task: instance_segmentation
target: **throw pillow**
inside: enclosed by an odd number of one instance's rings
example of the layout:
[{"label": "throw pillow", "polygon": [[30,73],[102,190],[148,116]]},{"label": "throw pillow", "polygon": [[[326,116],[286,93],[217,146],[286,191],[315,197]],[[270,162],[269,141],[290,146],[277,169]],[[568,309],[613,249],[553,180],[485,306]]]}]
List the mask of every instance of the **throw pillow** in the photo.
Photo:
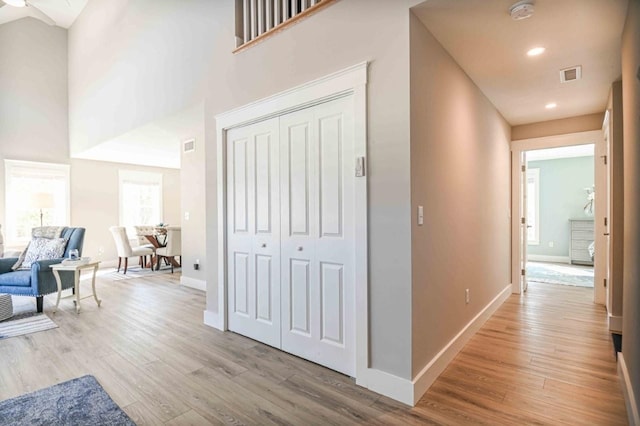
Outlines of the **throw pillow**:
[{"label": "throw pillow", "polygon": [[66,228],[62,226],[44,226],[40,227],[32,228],[32,237],[45,238],[52,239],[61,237],[63,230]]},{"label": "throw pillow", "polygon": [[18,259],[11,269],[14,271],[20,268],[24,260],[29,248],[30,243],[29,243],[26,248],[22,251],[18,257]]},{"label": "throw pillow", "polygon": [[30,269],[33,262],[40,260],[46,260],[62,258],[67,244],[68,240],[63,238],[55,238],[51,239],[47,238],[33,238],[29,246],[23,262],[20,269]]}]

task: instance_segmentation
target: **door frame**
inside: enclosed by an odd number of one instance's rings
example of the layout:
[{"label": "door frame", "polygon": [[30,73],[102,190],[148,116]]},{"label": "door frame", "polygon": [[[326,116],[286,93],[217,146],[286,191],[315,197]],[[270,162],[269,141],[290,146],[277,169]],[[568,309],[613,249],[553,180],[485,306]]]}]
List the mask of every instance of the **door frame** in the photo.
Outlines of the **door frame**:
[{"label": "door frame", "polygon": [[[523,214],[520,203],[521,196],[520,183],[521,167],[524,165],[522,161],[522,153],[531,150],[561,147],[574,145],[595,144],[594,158],[598,150],[599,144],[603,143],[603,137],[602,130],[589,131],[527,139],[511,141],[512,174],[511,225],[512,244],[511,271],[512,294],[522,294],[519,263],[522,253],[520,235],[520,219]],[[599,288],[594,282],[594,303],[604,304],[605,300],[604,288]],[[602,223],[602,219],[597,214],[594,218],[595,224]],[[597,193],[599,190],[599,184],[593,176]]]},{"label": "door frame", "polygon": [[[369,364],[368,265],[367,179],[368,173],[366,166],[367,124],[367,100],[368,62],[363,62],[310,82],[215,116],[216,124],[217,202],[218,262],[218,277],[217,311],[215,318],[209,317],[207,323],[222,331],[228,330],[227,284],[227,247],[226,136],[228,130],[307,108],[339,98],[352,97],[354,110],[354,153],[356,158],[365,158],[365,176],[355,178],[354,184],[355,194],[355,265],[355,362],[356,382],[360,384],[364,383]],[[354,174],[356,164],[354,158]]]}]

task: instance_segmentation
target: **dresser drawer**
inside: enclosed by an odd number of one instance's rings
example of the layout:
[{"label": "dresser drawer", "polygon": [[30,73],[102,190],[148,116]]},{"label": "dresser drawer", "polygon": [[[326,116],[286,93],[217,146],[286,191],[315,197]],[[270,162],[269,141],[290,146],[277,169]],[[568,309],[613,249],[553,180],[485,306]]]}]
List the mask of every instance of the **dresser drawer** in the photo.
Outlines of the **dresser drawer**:
[{"label": "dresser drawer", "polygon": [[584,240],[593,241],[594,239],[594,234],[593,230],[573,230],[571,233],[571,237],[573,241],[580,240]]},{"label": "dresser drawer", "polygon": [[574,250],[583,250],[588,251],[588,246],[591,244],[592,240],[578,240],[574,239],[572,242],[571,247]]},{"label": "dresser drawer", "polygon": [[593,221],[573,221],[571,222],[572,226],[572,230],[593,230],[594,225]]}]

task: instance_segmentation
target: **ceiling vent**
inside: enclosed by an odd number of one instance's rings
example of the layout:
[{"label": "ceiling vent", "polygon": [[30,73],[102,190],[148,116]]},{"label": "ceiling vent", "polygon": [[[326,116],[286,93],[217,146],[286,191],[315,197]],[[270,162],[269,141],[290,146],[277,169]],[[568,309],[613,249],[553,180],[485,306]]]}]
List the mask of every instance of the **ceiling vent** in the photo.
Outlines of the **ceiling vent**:
[{"label": "ceiling vent", "polygon": [[575,66],[566,69],[560,70],[560,77],[561,83],[565,83],[581,79],[581,66]]},{"label": "ceiling vent", "polygon": [[183,152],[186,153],[193,152],[195,149],[195,139],[189,139],[191,140],[184,141],[183,144]]}]

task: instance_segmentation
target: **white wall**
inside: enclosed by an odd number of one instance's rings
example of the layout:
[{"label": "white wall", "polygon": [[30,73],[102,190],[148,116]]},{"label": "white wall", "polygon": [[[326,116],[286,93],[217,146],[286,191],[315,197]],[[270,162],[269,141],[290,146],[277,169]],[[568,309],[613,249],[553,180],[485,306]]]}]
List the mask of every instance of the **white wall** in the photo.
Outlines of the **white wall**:
[{"label": "white wall", "polygon": [[[180,170],[144,167],[98,161],[71,159],[71,224],[75,226],[86,227],[86,232],[83,255],[104,261],[117,261],[117,251],[109,227],[115,225],[119,225],[119,170],[127,170],[153,172],[162,174],[163,187],[163,222],[174,224],[180,224]],[[136,238],[132,234],[129,238]]]},{"label": "white wall", "polygon": [[[416,375],[484,308],[510,283],[510,126],[413,13],[411,19],[411,177],[412,231],[412,293],[413,345],[412,373]],[[425,206],[425,224],[417,226],[416,215],[418,205]],[[465,305],[465,291],[470,288],[470,303]]]},{"label": "white wall", "polygon": [[189,198],[206,200],[206,249],[207,310],[217,310],[217,250],[215,189],[215,115],[366,60],[371,61],[368,110],[369,118],[368,138],[370,251],[371,361],[373,367],[407,379],[411,378],[411,281],[409,137],[409,7],[419,2],[408,0],[343,0],[253,48],[234,55],[234,2],[202,0],[91,1],[69,32],[70,120],[71,151],[76,152],[205,100],[205,185],[191,185]]},{"label": "white wall", "polygon": [[25,18],[20,20],[0,25],[0,224],[5,223],[5,205],[4,196],[5,180],[4,159],[67,163],[69,158],[67,100],[67,31],[61,28],[44,25],[39,21],[32,18]]},{"label": "white wall", "polygon": [[119,223],[118,174],[119,169],[159,172],[163,174],[163,221],[171,223],[180,223],[180,170],[142,167],[95,161],[69,159],[67,83],[67,30],[57,27],[52,27],[32,18],[25,19],[0,25],[0,223],[4,223],[5,205],[4,159],[51,162],[70,164],[71,178],[71,225],[87,228],[83,255],[107,261],[117,259],[115,246],[107,227]]}]

